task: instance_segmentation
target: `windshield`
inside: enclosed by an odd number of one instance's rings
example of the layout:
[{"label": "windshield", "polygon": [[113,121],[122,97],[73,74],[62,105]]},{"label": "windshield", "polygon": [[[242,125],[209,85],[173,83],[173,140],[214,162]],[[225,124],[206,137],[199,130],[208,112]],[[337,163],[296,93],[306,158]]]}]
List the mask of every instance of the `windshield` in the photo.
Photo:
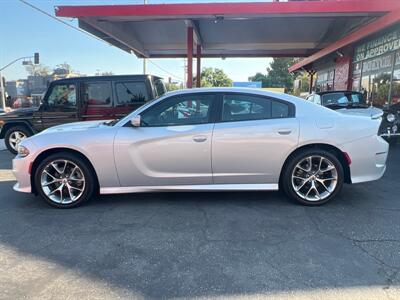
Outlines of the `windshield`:
[{"label": "windshield", "polygon": [[366,100],[365,99],[361,93],[352,93],[339,92],[335,93],[329,93],[321,95],[322,105],[325,106],[360,106],[364,107],[367,106]]}]

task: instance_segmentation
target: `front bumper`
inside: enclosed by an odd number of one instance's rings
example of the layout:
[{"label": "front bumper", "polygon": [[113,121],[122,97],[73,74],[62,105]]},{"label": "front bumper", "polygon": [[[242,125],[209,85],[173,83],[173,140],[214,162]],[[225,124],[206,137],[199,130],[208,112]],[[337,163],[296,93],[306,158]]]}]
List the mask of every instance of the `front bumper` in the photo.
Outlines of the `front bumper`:
[{"label": "front bumper", "polygon": [[14,176],[16,177],[17,181],[13,188],[16,192],[30,193],[32,192],[31,181],[31,176],[30,171],[32,162],[31,161],[29,157],[30,156],[23,158],[17,156],[12,160],[13,170]]}]

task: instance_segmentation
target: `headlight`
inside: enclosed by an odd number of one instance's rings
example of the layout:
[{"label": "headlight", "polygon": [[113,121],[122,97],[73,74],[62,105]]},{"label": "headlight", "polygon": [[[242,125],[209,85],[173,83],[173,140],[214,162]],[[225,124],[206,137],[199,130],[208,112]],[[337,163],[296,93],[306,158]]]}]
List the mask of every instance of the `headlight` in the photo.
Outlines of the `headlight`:
[{"label": "headlight", "polygon": [[391,113],[389,113],[386,118],[387,118],[387,121],[390,122],[394,122],[395,120],[395,115]]},{"label": "headlight", "polygon": [[19,145],[18,148],[18,154],[20,157],[24,157],[28,156],[30,152],[29,151],[27,148],[21,145]]}]

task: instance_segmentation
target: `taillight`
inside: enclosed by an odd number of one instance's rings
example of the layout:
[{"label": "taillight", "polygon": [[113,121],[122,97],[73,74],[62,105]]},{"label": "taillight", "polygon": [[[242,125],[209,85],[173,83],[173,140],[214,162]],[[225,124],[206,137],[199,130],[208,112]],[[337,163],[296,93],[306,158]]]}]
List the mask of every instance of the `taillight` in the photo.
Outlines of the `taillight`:
[{"label": "taillight", "polygon": [[352,161],[348,153],[347,152],[343,152],[345,158],[349,166],[351,165]]}]

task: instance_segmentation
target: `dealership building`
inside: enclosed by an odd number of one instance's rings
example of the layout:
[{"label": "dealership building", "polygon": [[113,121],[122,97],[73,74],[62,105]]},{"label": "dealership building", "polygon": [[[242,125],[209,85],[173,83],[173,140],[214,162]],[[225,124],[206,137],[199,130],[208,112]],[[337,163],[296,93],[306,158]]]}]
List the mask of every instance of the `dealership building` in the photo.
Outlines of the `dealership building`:
[{"label": "dealership building", "polygon": [[395,24],[368,36],[355,42],[350,43],[328,54],[316,59],[309,59],[291,67],[291,71],[306,70],[311,76],[315,77],[312,89],[316,91],[345,90],[352,90],[362,92],[369,102],[373,100],[375,105],[386,106],[400,102],[400,24]]},{"label": "dealership building", "polygon": [[[186,87],[190,88],[195,85],[200,86],[201,58],[218,57],[222,58],[237,57],[302,57],[300,61],[289,68],[290,72],[306,72],[309,76],[312,90],[319,91],[352,89],[364,93],[369,100],[374,99],[375,104],[386,105],[398,102],[400,97],[400,0],[292,0],[284,1],[275,0],[262,2],[222,3],[193,3],[177,4],[70,6],[58,6],[55,11],[57,16],[78,19],[80,28],[112,45],[141,58],[186,58],[188,63]],[[192,82],[195,73],[198,82]],[[196,67],[192,68],[195,60]]]}]

